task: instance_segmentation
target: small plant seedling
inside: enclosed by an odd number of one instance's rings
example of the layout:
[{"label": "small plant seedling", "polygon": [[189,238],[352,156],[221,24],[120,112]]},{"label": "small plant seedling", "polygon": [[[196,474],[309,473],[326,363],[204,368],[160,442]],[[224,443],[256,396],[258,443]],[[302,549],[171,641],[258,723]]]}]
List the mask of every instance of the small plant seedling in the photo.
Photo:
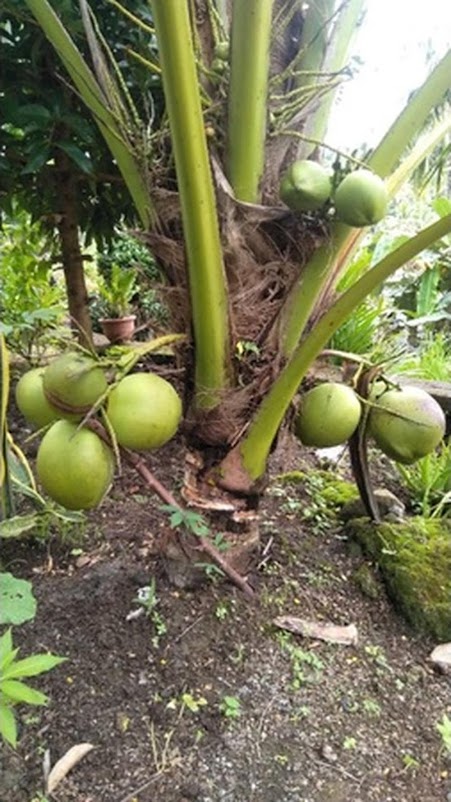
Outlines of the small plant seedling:
[{"label": "small plant seedling", "polygon": [[289,633],[279,633],[277,638],[282,648],[290,658],[291,664],[292,678],[291,685],[294,690],[299,690],[304,684],[319,682],[325,664],[313,651],[305,650],[300,647],[293,644]]},{"label": "small plant seedling", "polygon": [[238,698],[234,696],[225,695],[222,699],[219,707],[220,711],[225,718],[232,719],[237,719],[241,714],[241,706],[240,702]]},{"label": "small plant seedling", "polygon": [[48,671],[67,659],[51,654],[36,654],[20,660],[16,660],[19,650],[13,644],[11,629],[8,629],[0,638],[0,737],[15,748],[17,744],[17,723],[13,707],[20,702],[31,705],[45,705],[49,698],[41,692],[34,689],[21,680],[25,677],[32,677]]},{"label": "small plant seedling", "polygon": [[290,717],[290,721],[296,723],[300,720],[307,718],[311,712],[311,708],[307,705],[301,705],[296,708],[292,715]]},{"label": "small plant seedling", "polygon": [[232,599],[230,602],[224,601],[219,601],[215,609],[215,616],[218,620],[222,621],[232,614],[232,610],[234,605],[234,601]]},{"label": "small plant seedling", "polygon": [[169,513],[170,523],[171,528],[184,528],[193,534],[199,537],[207,537],[210,533],[210,529],[207,522],[203,516],[191,510],[187,510],[171,505],[163,505],[161,509]]},{"label": "small plant seedling", "polygon": [[204,707],[208,704],[207,700],[202,696],[196,696],[188,691],[183,693],[180,697],[175,697],[170,700],[166,706],[168,710],[178,711],[178,719],[180,719],[186,710],[194,714],[196,714]]},{"label": "small plant seedling", "polygon": [[356,748],[357,742],[356,738],[351,736],[348,736],[344,738],[343,743],[343,749],[347,750],[351,750]]},{"label": "small plant seedling", "polygon": [[391,670],[387,660],[384,650],[381,646],[377,645],[371,645],[371,644],[364,647],[364,650],[366,654],[375,665],[382,669]]},{"label": "small plant seedling", "polygon": [[229,655],[229,660],[236,665],[240,665],[244,662],[246,650],[244,644],[239,644],[236,648],[235,652]]},{"label": "small plant seedling", "polygon": [[451,756],[451,719],[446,715],[448,714],[443,714],[442,720],[436,724],[436,729],[440,735],[442,740],[442,747],[448,756]]},{"label": "small plant seedling", "polygon": [[379,717],[381,714],[381,708],[378,702],[372,699],[364,699],[362,705],[364,712],[373,717]]},{"label": "small plant seedling", "polygon": [[276,754],[274,757],[274,761],[278,764],[282,766],[283,766],[287,765],[289,761],[289,757],[287,755],[283,754]]},{"label": "small plant seedling", "polygon": [[194,564],[197,567],[203,569],[207,578],[214,582],[223,577],[224,573],[216,564],[207,562],[199,562]]},{"label": "small plant seedling", "polygon": [[180,699],[182,706],[193,713],[197,713],[204,707],[208,704],[207,700],[203,696],[196,697],[189,693],[183,693]]},{"label": "small plant seedling", "polygon": [[[186,510],[173,505],[164,505],[160,508],[169,513],[171,528],[179,528],[184,529],[189,532],[200,538],[209,538],[213,546],[220,552],[228,550],[229,546],[222,533],[218,533],[213,537],[208,523],[202,515],[191,510]],[[224,576],[223,572],[218,566],[213,563],[207,562],[200,562],[195,564],[195,566],[203,569],[207,577],[213,581]]]},{"label": "small plant seedling", "polygon": [[156,594],[156,585],[154,577],[149,585],[139,588],[135,602],[143,608],[147,616],[151,621],[154,627],[155,634],[152,638],[152,645],[158,649],[161,637],[167,633],[167,626],[157,608],[160,600]]},{"label": "small plant seedling", "polygon": [[412,755],[408,753],[403,753],[402,758],[402,762],[406,771],[413,771],[417,770],[420,766],[420,762]]}]

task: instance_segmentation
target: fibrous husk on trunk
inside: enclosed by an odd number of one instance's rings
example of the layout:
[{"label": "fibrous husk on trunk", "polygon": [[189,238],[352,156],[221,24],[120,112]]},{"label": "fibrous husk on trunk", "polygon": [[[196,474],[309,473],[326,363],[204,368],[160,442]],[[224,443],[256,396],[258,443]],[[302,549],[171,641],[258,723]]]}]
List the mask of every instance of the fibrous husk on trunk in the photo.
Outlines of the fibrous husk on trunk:
[{"label": "fibrous husk on trunk", "polygon": [[[213,164],[217,190],[217,200],[228,290],[231,346],[234,357],[235,387],[224,390],[219,406],[207,412],[188,411],[185,423],[187,432],[195,433],[195,440],[223,448],[230,448],[242,433],[251,414],[283,366],[278,340],[277,321],[279,313],[293,284],[297,281],[303,265],[328,234],[320,216],[293,213],[284,206],[263,206],[239,202],[235,199],[218,163],[215,159]],[[165,301],[170,310],[173,330],[190,331],[191,327],[186,259],[182,230],[180,205],[177,192],[159,188],[154,195],[159,221],[158,229],[137,236],[148,244],[164,271],[167,282],[164,292]]]}]

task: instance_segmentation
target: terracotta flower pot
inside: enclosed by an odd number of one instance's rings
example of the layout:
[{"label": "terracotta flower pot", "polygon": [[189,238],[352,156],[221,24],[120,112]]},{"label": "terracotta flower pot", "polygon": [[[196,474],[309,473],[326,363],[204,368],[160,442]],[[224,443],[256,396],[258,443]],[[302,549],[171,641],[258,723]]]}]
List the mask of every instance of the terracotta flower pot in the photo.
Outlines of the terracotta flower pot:
[{"label": "terracotta flower pot", "polygon": [[103,332],[110,342],[111,343],[119,343],[128,341],[132,339],[135,329],[136,315],[131,315],[120,318],[104,318],[99,320]]}]

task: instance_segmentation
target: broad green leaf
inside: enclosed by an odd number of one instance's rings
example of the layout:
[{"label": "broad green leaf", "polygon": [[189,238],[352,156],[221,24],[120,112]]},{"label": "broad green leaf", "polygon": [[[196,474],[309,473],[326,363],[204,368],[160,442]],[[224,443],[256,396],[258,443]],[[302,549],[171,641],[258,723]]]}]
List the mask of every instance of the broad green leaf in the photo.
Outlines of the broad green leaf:
[{"label": "broad green leaf", "polygon": [[0,638],[0,668],[3,667],[4,660],[10,655],[13,650],[12,632],[10,627]]},{"label": "broad green leaf", "polygon": [[23,533],[35,528],[39,520],[38,514],[33,513],[25,515],[13,517],[0,522],[0,538],[15,538],[20,537]]},{"label": "broad green leaf", "polygon": [[15,703],[24,703],[34,705],[43,705],[47,703],[48,697],[43,693],[34,689],[22,682],[15,680],[2,680],[0,683],[0,689],[2,694]]},{"label": "broad green leaf", "polygon": [[11,665],[4,673],[3,679],[11,679],[35,676],[48,671],[68,659],[51,654],[37,654],[16,662]]},{"label": "broad green leaf", "polygon": [[29,159],[25,166],[22,170],[22,174],[27,174],[37,172],[40,168],[44,166],[51,156],[51,149],[48,147],[41,146],[38,151],[34,153]]},{"label": "broad green leaf", "polygon": [[94,141],[95,135],[92,127],[88,121],[80,115],[75,113],[69,113],[64,115],[64,123],[86,143],[90,143]]},{"label": "broad green leaf", "polygon": [[4,704],[0,703],[0,736],[14,748],[17,746],[17,726],[15,717],[13,712],[9,706]]},{"label": "broad green leaf", "polygon": [[451,199],[444,197],[438,197],[433,200],[431,205],[436,213],[441,217],[443,217],[451,213]]},{"label": "broad green leaf", "polygon": [[28,123],[35,123],[41,127],[47,128],[52,119],[52,113],[44,105],[31,103],[26,105],[19,107],[15,115],[14,122],[19,125],[24,125]]},{"label": "broad green leaf", "polygon": [[9,624],[18,625],[35,617],[36,611],[36,600],[33,594],[32,585],[29,581],[16,578],[10,573],[0,573],[0,624]]},{"label": "broad green leaf", "polygon": [[70,142],[60,141],[56,143],[57,147],[64,151],[82,172],[89,174],[92,174],[93,170],[93,166],[90,158],[76,145]]}]

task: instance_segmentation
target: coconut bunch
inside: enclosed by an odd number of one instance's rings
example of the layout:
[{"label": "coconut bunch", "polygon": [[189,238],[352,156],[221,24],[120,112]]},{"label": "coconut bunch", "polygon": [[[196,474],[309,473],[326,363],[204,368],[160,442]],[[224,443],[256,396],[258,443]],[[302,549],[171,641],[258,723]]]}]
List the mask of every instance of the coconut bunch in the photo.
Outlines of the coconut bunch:
[{"label": "coconut bunch", "polygon": [[[386,382],[379,381],[374,384],[367,402],[368,414],[366,421],[367,432],[374,440],[379,449],[388,456],[400,463],[411,464],[435,450],[445,434],[445,416],[442,409],[432,396],[420,388],[407,386],[400,389],[387,387]],[[350,386],[334,382],[327,382],[318,385],[304,394],[295,424],[295,432],[304,445],[322,448],[336,446],[344,443],[350,439],[361,422],[363,409],[362,401]]]},{"label": "coconut bunch", "polygon": [[279,190],[281,199],[291,210],[299,212],[313,212],[322,209],[328,201],[333,203],[337,219],[352,227],[364,227],[376,224],[385,216],[388,202],[388,194],[383,180],[368,169],[358,169],[346,176],[338,185],[334,193],[332,177],[329,170],[317,162],[310,160],[298,160],[291,165],[282,177]]},{"label": "coconut bunch", "polygon": [[38,449],[36,468],[40,483],[51,498],[69,510],[92,509],[102,501],[113,481],[115,462],[113,450],[83,421],[100,411],[105,415],[118,445],[140,451],[154,450],[162,446],[175,435],[181,418],[182,406],[179,396],[170,383],[156,374],[150,373],[129,374],[109,385],[106,369],[95,359],[81,353],[69,352],[58,357],[45,368],[35,368],[24,374],[17,384],[15,393],[17,406],[27,421],[36,429],[47,429]]}]

